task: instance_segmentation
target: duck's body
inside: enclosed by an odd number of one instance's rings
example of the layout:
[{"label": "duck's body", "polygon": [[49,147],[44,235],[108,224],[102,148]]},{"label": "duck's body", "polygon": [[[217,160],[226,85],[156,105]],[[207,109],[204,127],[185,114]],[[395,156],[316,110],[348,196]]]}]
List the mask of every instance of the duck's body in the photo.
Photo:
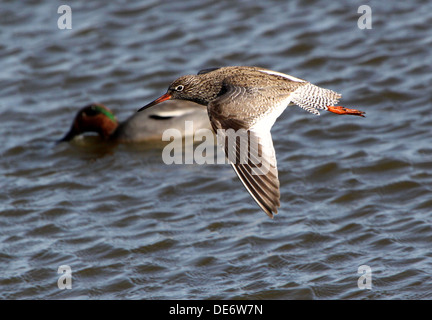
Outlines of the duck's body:
[{"label": "duck's body", "polygon": [[[189,134],[193,134],[196,130],[203,128],[211,129],[206,108],[198,104],[186,101],[167,101],[158,108],[146,110],[145,112],[135,113],[124,121],[119,123],[111,110],[101,104],[91,104],[81,109],[76,116],[70,130],[60,141],[70,141],[76,136],[80,135],[87,132],[93,132],[98,133],[103,140],[124,143],[136,143],[150,141],[161,141],[163,133],[168,129],[175,129],[181,132],[182,136]],[[185,129],[185,121],[193,121],[193,132]]]},{"label": "duck's body", "polygon": [[[255,67],[236,66],[202,70],[196,75],[188,75],[180,77],[169,86],[168,92],[139,110],[144,110],[159,103],[172,99],[189,100],[207,106],[210,121],[213,129],[225,143],[225,152],[235,171],[245,187],[264,212],[273,217],[280,205],[280,198],[278,174],[275,153],[270,131],[275,121],[288,106],[294,104],[314,114],[319,114],[319,108],[338,114],[343,114],[363,116],[363,112],[358,110],[335,106],[341,95],[331,90],[318,87],[305,80],[271,70]],[[240,132],[241,136],[247,143],[247,149],[243,149],[236,138],[234,148],[229,145],[230,134],[234,136]]]}]

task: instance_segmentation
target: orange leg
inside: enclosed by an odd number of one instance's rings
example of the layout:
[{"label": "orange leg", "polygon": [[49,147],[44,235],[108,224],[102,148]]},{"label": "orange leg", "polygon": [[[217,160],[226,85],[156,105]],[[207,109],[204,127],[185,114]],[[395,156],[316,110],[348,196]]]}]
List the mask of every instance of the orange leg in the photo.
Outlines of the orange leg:
[{"label": "orange leg", "polygon": [[331,113],[341,114],[354,115],[364,117],[365,112],[354,109],[351,109],[340,106],[328,106],[328,111],[333,112]]}]

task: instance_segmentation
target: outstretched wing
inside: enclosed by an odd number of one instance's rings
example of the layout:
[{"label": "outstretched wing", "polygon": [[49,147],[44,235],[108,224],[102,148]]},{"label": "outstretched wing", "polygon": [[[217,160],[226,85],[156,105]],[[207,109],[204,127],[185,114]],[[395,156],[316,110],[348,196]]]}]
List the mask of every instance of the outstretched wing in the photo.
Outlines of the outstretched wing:
[{"label": "outstretched wing", "polygon": [[250,108],[247,104],[254,100],[254,93],[249,91],[242,87],[228,86],[225,94],[210,103],[208,109],[210,119],[213,130],[217,133],[218,141],[222,146],[228,159],[242,183],[252,197],[267,215],[271,217],[276,214],[280,203],[280,192],[276,158],[270,131],[275,119],[270,121],[253,112],[254,116],[250,116]]}]

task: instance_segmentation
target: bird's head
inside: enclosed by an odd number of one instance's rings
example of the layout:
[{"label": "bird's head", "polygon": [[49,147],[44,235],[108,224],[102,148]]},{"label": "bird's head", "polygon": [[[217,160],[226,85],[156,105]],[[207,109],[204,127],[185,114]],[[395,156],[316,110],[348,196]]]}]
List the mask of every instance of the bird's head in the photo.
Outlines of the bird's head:
[{"label": "bird's head", "polygon": [[81,109],[77,114],[68,133],[59,141],[71,141],[74,137],[87,132],[95,132],[99,134],[103,139],[107,139],[114,131],[118,127],[118,123],[116,118],[111,110],[101,104],[96,103],[87,106]]}]

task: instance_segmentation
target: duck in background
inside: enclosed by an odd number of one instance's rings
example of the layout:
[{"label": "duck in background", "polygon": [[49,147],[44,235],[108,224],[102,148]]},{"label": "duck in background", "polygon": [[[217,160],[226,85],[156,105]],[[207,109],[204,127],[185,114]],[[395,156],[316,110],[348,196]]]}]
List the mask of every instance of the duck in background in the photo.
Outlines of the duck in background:
[{"label": "duck in background", "polygon": [[112,111],[103,105],[98,103],[94,103],[82,108],[77,114],[69,131],[59,142],[70,141],[75,137],[87,132],[96,132],[103,140],[108,141],[126,143],[136,143],[150,141],[162,141],[162,136],[165,130],[173,128],[181,132],[183,137],[190,133],[185,131],[185,121],[193,121],[193,134],[196,130],[204,128],[211,130],[206,107],[189,101],[168,101],[153,109],[149,109],[144,112],[135,113],[123,122],[119,123]]}]

